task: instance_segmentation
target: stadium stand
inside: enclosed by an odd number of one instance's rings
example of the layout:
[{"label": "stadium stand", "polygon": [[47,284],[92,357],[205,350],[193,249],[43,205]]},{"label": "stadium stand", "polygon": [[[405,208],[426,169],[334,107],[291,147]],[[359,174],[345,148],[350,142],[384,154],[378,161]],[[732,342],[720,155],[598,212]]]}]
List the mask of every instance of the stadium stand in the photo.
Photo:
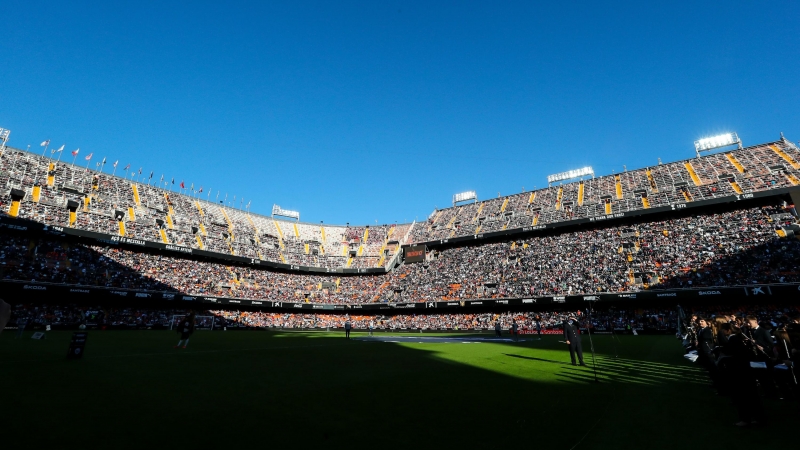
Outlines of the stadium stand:
[{"label": "stadium stand", "polygon": [[732,151],[707,155],[688,160],[665,164],[552,186],[538,190],[435,211],[427,221],[414,227],[411,242],[428,242],[494,231],[527,227],[578,219],[630,213],[640,210],[765,191],[799,185],[800,151],[791,141],[784,140]]},{"label": "stadium stand", "polygon": [[[116,177],[9,148],[0,157],[0,218],[13,229],[13,218],[29,220],[62,230],[101,233],[91,241],[51,236],[0,233],[0,279],[130,289],[243,299],[324,304],[408,303],[632,292],[648,290],[799,282],[800,278],[790,262],[799,254],[795,207],[787,202],[786,188],[798,185],[800,152],[790,141],[782,141],[553,186],[436,211],[423,223],[358,226],[317,225],[258,215],[123,177]],[[404,245],[525,228],[528,233],[508,234],[499,239],[432,246],[423,263],[403,264],[400,258]],[[751,203],[722,206],[687,212],[693,202],[737,196]],[[598,220],[588,226],[546,230],[532,236],[531,230],[555,223],[568,223],[578,218]],[[673,210],[687,207],[684,215],[659,214],[633,219],[634,213],[657,208]],[[168,252],[146,249],[146,242],[160,242]],[[610,222],[599,221],[619,215],[627,220]],[[316,268],[315,274],[299,269]]]},{"label": "stadium stand", "polygon": [[[800,241],[789,237],[796,226],[794,206],[771,198],[770,203],[760,206],[584,229],[484,244],[433,249],[423,263],[405,264],[387,274],[352,275],[295,273],[242,264],[226,264],[210,259],[189,259],[183,256],[40,237],[2,233],[0,237],[0,275],[1,279],[174,292],[246,299],[327,304],[357,304],[381,302],[416,302],[557,295],[577,295],[613,292],[637,292],[648,289],[684,288],[798,282],[800,277],[792,262],[800,255]],[[377,243],[388,240],[381,236]]]},{"label": "stadium stand", "polygon": [[[15,217],[32,220],[52,226],[59,226],[213,252],[290,265],[326,268],[381,268],[387,257],[393,256],[397,246],[387,247],[388,226],[364,227],[323,226],[283,220],[258,215],[159,187],[149,179],[143,182],[107,174],[14,149],[8,148],[0,157],[0,177],[2,213]],[[12,199],[12,189],[22,194],[20,198]],[[362,242],[368,235],[370,229],[373,236]]]}]

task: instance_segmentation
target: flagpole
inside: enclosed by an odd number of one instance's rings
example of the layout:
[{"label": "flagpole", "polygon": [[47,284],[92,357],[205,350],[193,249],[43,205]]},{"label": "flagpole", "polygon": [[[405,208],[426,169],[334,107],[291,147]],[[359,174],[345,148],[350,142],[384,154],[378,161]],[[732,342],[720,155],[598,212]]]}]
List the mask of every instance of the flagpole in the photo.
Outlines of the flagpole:
[{"label": "flagpole", "polygon": [[112,177],[115,176],[116,167],[116,163],[114,166],[114,168],[112,172]]},{"label": "flagpole", "polygon": [[46,153],[47,149],[49,145],[49,141],[47,145],[46,145],[42,155],[44,157]]},{"label": "flagpole", "polygon": [[59,154],[59,158],[58,156],[57,162],[60,162],[60,159],[63,153],[63,149],[58,152]]}]

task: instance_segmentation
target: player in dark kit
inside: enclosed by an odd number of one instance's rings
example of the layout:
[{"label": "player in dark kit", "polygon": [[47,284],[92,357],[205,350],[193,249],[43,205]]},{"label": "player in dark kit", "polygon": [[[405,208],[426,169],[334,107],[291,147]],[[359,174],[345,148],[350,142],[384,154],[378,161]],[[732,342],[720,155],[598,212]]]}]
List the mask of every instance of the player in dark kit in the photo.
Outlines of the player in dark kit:
[{"label": "player in dark kit", "polygon": [[174,348],[180,347],[183,342],[182,348],[186,348],[188,344],[189,339],[195,328],[195,314],[192,310],[187,316],[180,320],[177,330],[181,334],[181,338],[178,343]]},{"label": "player in dark kit", "polygon": [[579,330],[574,316],[570,316],[564,324],[564,331],[563,331],[565,342],[569,348],[572,365],[576,365],[576,352],[577,354],[578,360],[581,366],[585,366],[582,353],[581,339],[579,334]]}]

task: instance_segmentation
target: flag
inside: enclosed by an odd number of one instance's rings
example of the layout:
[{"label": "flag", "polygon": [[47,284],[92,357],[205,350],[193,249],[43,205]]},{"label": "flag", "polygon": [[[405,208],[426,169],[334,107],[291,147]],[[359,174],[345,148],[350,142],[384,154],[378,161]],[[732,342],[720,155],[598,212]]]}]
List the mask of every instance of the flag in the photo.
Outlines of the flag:
[{"label": "flag", "polygon": [[91,153],[85,157],[85,160],[89,161],[89,159],[90,161],[93,155],[93,153]]},{"label": "flag", "polygon": [[160,181],[162,181],[163,183],[164,178],[163,173],[160,179]]},{"label": "flag", "polygon": [[118,164],[118,160],[113,163],[113,168],[114,166],[115,170]]},{"label": "flag", "polygon": [[63,144],[58,150],[55,151],[57,152],[62,152],[64,148]]},{"label": "flag", "polygon": [[194,191],[194,187],[193,183],[191,183],[190,190]]},{"label": "flag", "polygon": [[202,185],[199,189],[199,192],[202,193],[203,192],[203,188]]},{"label": "flag", "polygon": [[127,171],[130,167],[130,164],[127,164],[124,168],[123,170]]},{"label": "flag", "polygon": [[176,183],[175,182],[174,178],[172,178],[171,183],[172,184]]},{"label": "flag", "polygon": [[138,172],[140,176],[142,173],[142,169],[141,166]]},{"label": "flag", "polygon": [[181,187],[182,189],[185,188],[184,182],[182,181],[181,181],[180,185],[180,189]]},{"label": "flag", "polygon": [[149,176],[149,179],[152,179],[154,173],[152,170]]},{"label": "flag", "polygon": [[49,145],[50,141],[49,139],[45,141],[43,141],[40,145],[40,146],[45,147]]},{"label": "flag", "polygon": [[[77,156],[80,150],[79,148],[70,153],[74,156]],[[63,146],[64,148],[63,144],[62,146],[59,150],[59,151],[63,150]]]},{"label": "flag", "polygon": [[104,165],[106,162],[106,157],[104,157],[101,163],[102,164]]}]

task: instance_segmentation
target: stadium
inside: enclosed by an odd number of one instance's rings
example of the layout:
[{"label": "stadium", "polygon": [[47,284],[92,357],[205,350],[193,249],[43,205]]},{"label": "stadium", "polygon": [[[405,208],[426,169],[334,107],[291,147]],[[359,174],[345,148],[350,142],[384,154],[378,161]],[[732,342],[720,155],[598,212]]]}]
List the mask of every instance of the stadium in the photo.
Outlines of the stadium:
[{"label": "stadium", "polygon": [[[539,357],[556,351],[564,320],[576,313],[584,333],[595,332],[600,370],[564,373],[544,369],[547,375],[585,382],[635,380],[644,387],[703,379],[696,367],[670,364],[684,353],[673,337],[693,329],[687,314],[726,314],[756,306],[763,324],[795,317],[800,278],[795,267],[800,247],[795,202],[800,194],[800,150],[784,137],[777,141],[710,154],[608,176],[584,176],[543,189],[481,201],[472,193],[454,198],[454,207],[433,211],[426,221],[378,226],[316,225],[243,211],[141,181],[110,175],[6,146],[0,155],[0,182],[5,187],[0,220],[3,293],[7,299],[17,299],[9,330],[48,331],[48,346],[66,338],[68,330],[97,330],[111,334],[92,337],[86,357],[114,358],[111,348],[124,347],[135,355],[143,344],[112,333],[145,333],[145,342],[160,339],[149,332],[175,329],[190,309],[196,311],[198,329],[221,332],[198,336],[206,352],[230,352],[214,365],[242,353],[298,349],[278,356],[282,365],[310,364],[306,359],[326,359],[316,347],[337,346],[347,322],[359,341],[397,345],[402,364],[419,365],[418,355],[404,354],[403,345],[417,345],[422,352],[458,343],[478,344],[479,351],[467,358],[484,357],[486,347],[503,344],[506,357],[545,366],[559,363],[555,356]],[[671,345],[672,350],[654,361],[635,361],[634,353]],[[777,373],[768,383],[782,396],[794,396],[796,389]],[[336,357],[374,358],[375,346]],[[269,334],[221,334],[228,331],[263,330]],[[404,371],[379,363],[395,377]],[[50,356],[62,349],[56,345],[41,351]],[[323,441],[337,434],[332,429],[317,437]],[[458,385],[456,373],[440,381]],[[659,367],[660,375],[649,374],[652,367]],[[617,395],[600,387],[601,395]]]},{"label": "stadium", "polygon": [[0,400],[0,442],[9,448],[310,447],[619,449],[776,448],[791,445],[800,414],[797,365],[800,361],[800,143],[796,142],[797,98],[791,27],[797,5],[628,4],[621,8],[590,4],[371,3],[167,2],[95,6],[88,2],[35,6],[13,2],[6,10],[7,39],[0,83]]}]

